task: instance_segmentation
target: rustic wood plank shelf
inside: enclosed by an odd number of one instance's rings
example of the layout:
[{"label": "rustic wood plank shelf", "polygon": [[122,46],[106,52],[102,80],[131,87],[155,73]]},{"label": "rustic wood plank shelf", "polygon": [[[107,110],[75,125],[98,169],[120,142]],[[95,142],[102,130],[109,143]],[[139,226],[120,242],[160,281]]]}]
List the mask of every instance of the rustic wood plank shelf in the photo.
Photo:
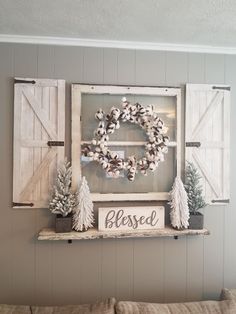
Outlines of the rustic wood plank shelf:
[{"label": "rustic wood plank shelf", "polygon": [[134,238],[157,237],[174,237],[176,240],[179,236],[192,235],[208,235],[210,234],[209,230],[205,229],[199,230],[188,229],[179,231],[171,228],[172,227],[167,227],[163,229],[153,230],[139,230],[133,231],[135,230],[127,231],[99,231],[93,227],[87,231],[83,232],[77,232],[73,231],[68,233],[56,233],[54,229],[50,228],[45,228],[40,231],[38,236],[38,240],[64,240],[68,241],[77,240],[88,240],[97,239],[104,238],[102,239],[111,238]]}]

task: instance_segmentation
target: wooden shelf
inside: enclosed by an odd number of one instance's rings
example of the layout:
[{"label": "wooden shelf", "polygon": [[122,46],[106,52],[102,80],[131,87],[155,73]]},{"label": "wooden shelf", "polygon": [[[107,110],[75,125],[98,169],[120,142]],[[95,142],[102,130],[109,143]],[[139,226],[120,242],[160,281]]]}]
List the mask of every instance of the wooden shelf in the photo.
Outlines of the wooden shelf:
[{"label": "wooden shelf", "polygon": [[163,229],[154,230],[118,231],[99,231],[93,227],[87,231],[83,232],[77,232],[73,231],[68,233],[56,233],[54,229],[50,228],[45,228],[40,231],[38,236],[38,240],[65,240],[69,241],[76,240],[85,240],[113,238],[134,238],[157,237],[173,237],[177,239],[179,236],[194,235],[208,235],[210,234],[209,230],[205,229],[199,230],[188,229],[179,231],[174,229],[170,227],[167,227]]}]

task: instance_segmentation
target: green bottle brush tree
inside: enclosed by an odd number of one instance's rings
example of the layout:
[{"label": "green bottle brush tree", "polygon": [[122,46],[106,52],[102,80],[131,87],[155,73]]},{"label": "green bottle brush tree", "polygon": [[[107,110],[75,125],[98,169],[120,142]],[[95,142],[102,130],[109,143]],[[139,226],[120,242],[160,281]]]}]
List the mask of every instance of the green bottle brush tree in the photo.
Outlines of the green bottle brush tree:
[{"label": "green bottle brush tree", "polygon": [[203,192],[202,187],[200,184],[201,177],[198,171],[198,170],[194,164],[190,162],[187,162],[185,176],[185,189],[187,193],[188,199],[188,206],[190,214],[189,227],[191,229],[202,229],[203,227],[203,216],[199,211],[199,210],[207,205],[203,197]]}]

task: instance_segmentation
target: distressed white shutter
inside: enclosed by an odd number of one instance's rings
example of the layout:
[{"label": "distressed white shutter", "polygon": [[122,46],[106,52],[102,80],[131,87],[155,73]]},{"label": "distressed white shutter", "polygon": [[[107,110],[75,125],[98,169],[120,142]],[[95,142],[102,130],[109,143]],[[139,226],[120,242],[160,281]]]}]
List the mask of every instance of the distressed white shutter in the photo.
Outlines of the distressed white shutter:
[{"label": "distressed white shutter", "polygon": [[14,88],[14,143],[13,188],[13,207],[29,207],[39,208],[48,207],[48,203],[50,196],[55,176],[56,169],[59,163],[64,160],[65,117],[65,80],[29,79],[16,78]]},{"label": "distressed white shutter", "polygon": [[[186,139],[186,160],[194,163],[202,177],[202,185],[205,198],[208,204],[225,204],[229,202],[230,196],[230,108],[230,87],[222,85],[190,84],[186,84],[186,118],[185,129]],[[200,147],[193,146],[200,143]]]}]

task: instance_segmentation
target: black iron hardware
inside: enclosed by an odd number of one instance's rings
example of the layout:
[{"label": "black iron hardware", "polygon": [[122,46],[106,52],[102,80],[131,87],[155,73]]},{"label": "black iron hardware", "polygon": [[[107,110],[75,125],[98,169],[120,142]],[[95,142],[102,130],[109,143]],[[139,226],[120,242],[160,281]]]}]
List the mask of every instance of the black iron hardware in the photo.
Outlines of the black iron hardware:
[{"label": "black iron hardware", "polygon": [[213,86],[212,89],[226,90],[230,91],[230,86]]},{"label": "black iron hardware", "polygon": [[186,147],[195,147],[199,148],[201,145],[201,143],[199,142],[186,142]]},{"label": "black iron hardware", "polygon": [[49,147],[56,146],[64,146],[64,141],[48,141],[47,144]]},{"label": "black iron hardware", "polygon": [[32,207],[35,205],[32,203],[26,203],[14,202],[12,203],[13,207]]},{"label": "black iron hardware", "polygon": [[213,200],[210,202],[215,203],[229,203],[230,200],[228,199],[220,199],[218,200]]},{"label": "black iron hardware", "polygon": [[36,84],[36,81],[34,80],[26,80],[16,79],[15,78],[14,83],[25,83],[32,84]]}]

